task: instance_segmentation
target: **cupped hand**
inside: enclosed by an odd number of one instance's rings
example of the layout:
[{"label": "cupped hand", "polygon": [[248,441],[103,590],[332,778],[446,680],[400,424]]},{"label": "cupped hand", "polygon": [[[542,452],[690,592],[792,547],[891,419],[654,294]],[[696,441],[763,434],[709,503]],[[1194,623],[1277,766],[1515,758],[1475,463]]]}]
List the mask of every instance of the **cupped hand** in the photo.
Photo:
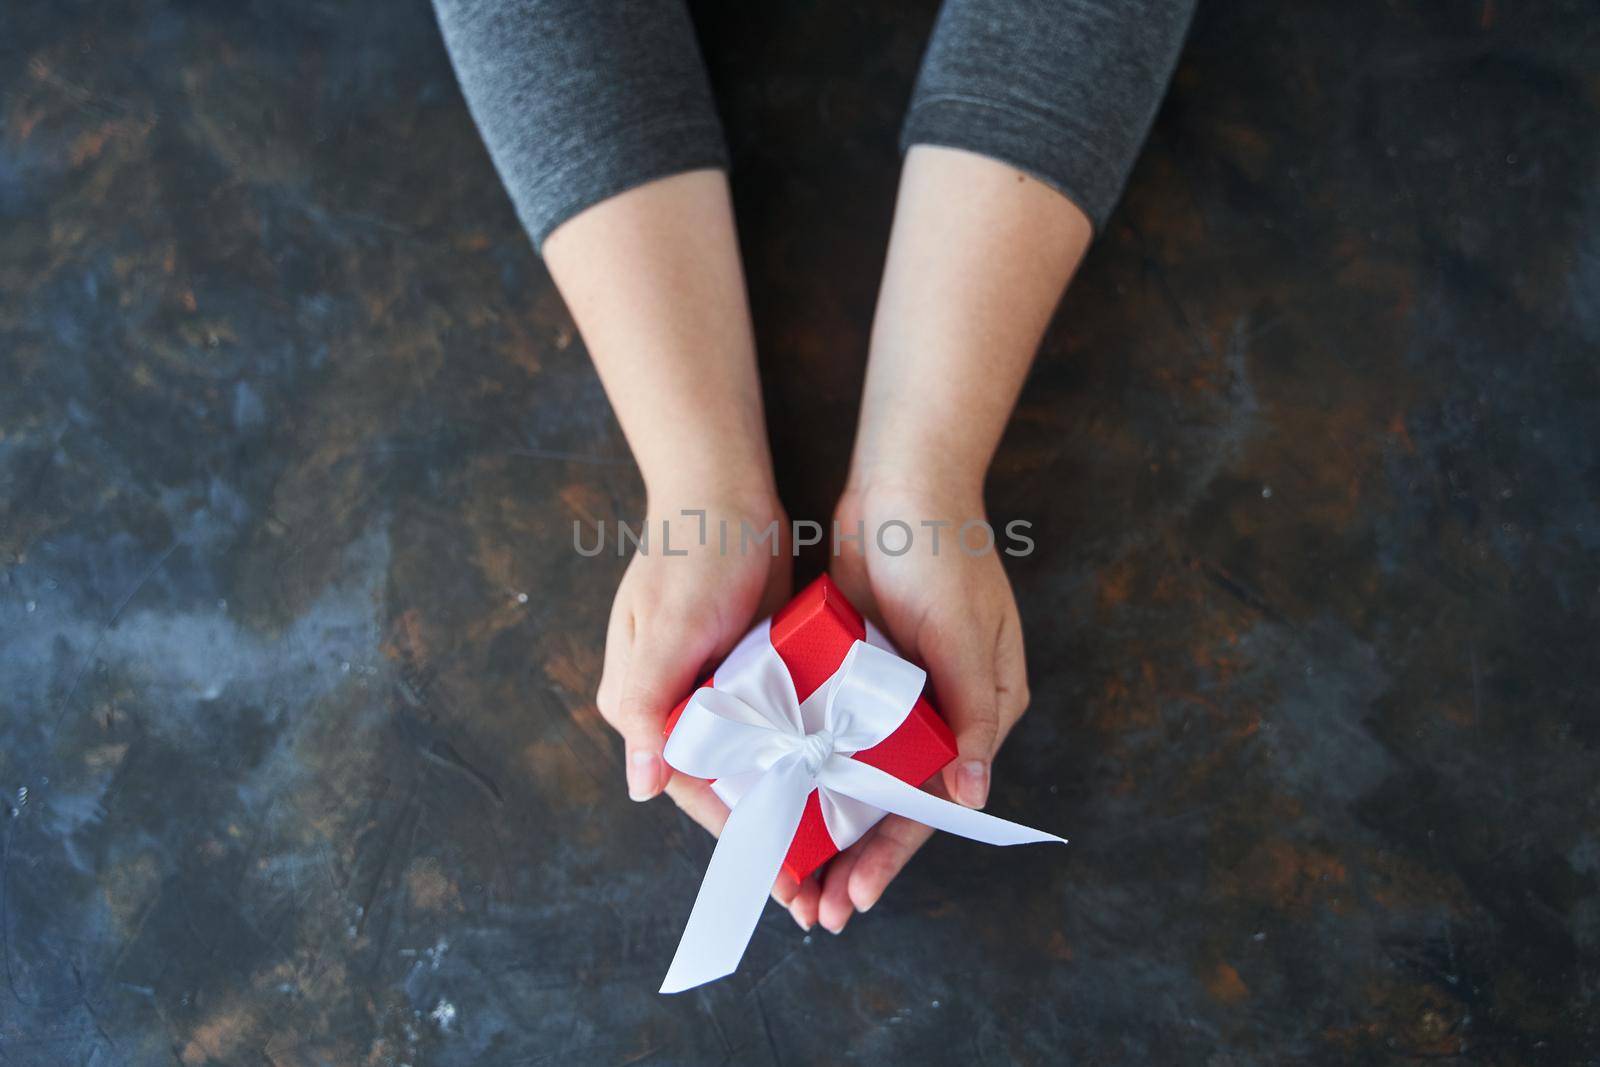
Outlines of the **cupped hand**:
[{"label": "cupped hand", "polygon": [[[956,735],[959,756],[926,786],[932,793],[976,809],[986,804],[994,753],[1029,704],[1022,632],[1014,596],[1000,559],[1006,540],[987,546],[983,526],[969,526],[964,548],[959,535],[963,522],[986,519],[980,492],[935,485],[852,486],[841,500],[834,515],[841,535],[848,537],[862,524],[863,542],[843,542],[831,574],[854,606],[881,626],[902,655],[926,667],[936,706]],[[837,934],[855,911],[867,911],[933,831],[922,824],[891,814],[790,894],[779,892],[799,925],[808,928],[815,921]],[[897,556],[882,551],[874,536],[883,523],[904,522],[913,534],[910,549]],[[893,526],[883,537],[891,552],[904,543],[903,531]]]},{"label": "cupped hand", "polygon": [[[780,608],[790,594],[792,562],[784,513],[776,498],[768,492],[716,494],[652,494],[648,514],[648,551],[636,552],[617,590],[610,618],[597,703],[602,716],[623,738],[628,795],[643,802],[665,791],[688,814],[716,835],[727,818],[727,808],[703,780],[673,773],[662,760],[664,721],[675,705],[724,657],[757,619]],[[757,540],[776,523],[776,539]],[[669,540],[662,542],[663,521],[669,528]],[[740,537],[741,527],[751,531],[747,542]]]}]

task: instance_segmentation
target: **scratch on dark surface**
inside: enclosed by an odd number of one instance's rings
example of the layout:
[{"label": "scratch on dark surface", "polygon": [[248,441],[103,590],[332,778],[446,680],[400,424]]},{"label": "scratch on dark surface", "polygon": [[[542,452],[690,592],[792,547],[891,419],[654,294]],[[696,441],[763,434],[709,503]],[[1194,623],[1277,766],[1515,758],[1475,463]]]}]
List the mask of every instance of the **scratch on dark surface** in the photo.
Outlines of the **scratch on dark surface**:
[{"label": "scratch on dark surface", "polygon": [[77,106],[101,115],[120,115],[130,113],[130,109],[125,102],[111,95],[96,92],[82,84],[62,77],[39,56],[29,60],[28,72],[31,77],[58,89]]},{"label": "scratch on dark surface", "polygon": [[1246,606],[1269,619],[1281,623],[1287,621],[1260,594],[1249,588],[1218,565],[1210,561],[1202,560],[1195,563],[1208,580]]},{"label": "scratch on dark surface", "polygon": [[[107,980],[115,982],[125,959],[138,941],[151,914],[160,902],[165,891],[164,886],[160,886],[150,900],[145,904],[127,937],[123,939],[116,956],[105,970]],[[144,992],[142,987],[129,986],[125,983],[120,983],[139,992]]]},{"label": "scratch on dark surface", "polygon": [[750,988],[750,993],[757,996],[758,1002],[760,988],[793,958],[805,948],[803,941],[790,948],[771,966],[754,979]]},{"label": "scratch on dark surface", "polygon": [[7,819],[4,834],[0,841],[0,950],[3,954],[8,988],[14,1000],[20,1005],[29,1006],[29,1001],[25,1000],[17,987],[12,960],[10,930],[9,858],[16,817]]},{"label": "scratch on dark surface", "polygon": [[418,749],[431,761],[454,771],[461,772],[485,791],[496,804],[504,803],[504,797],[496,783],[486,774],[470,763],[447,741],[437,739]]},{"label": "scratch on dark surface", "polygon": [[734,1046],[729,1040],[721,1021],[718,1017],[711,997],[698,990],[690,990],[686,995],[694,997],[697,1010],[708,1022],[725,1059],[733,1054]]},{"label": "scratch on dark surface", "polygon": [[365,932],[367,923],[372,915],[375,901],[381,891],[395,851],[403,831],[415,828],[415,821],[418,816],[416,801],[420,785],[414,781],[401,807],[400,811],[394,818],[389,833],[380,849],[379,865],[372,878],[362,901],[362,911],[356,926],[357,937]]},{"label": "scratch on dark surface", "polygon": [[1215,352],[1210,340],[1195,325],[1172,283],[1168,271],[1162,261],[1148,250],[1148,240],[1134,224],[1128,224],[1135,241],[1142,251],[1142,266],[1155,280],[1170,314],[1197,354],[1204,356],[1214,356]]},{"label": "scratch on dark surface", "polygon": [[[120,1055],[117,1044],[103,1026],[96,1012],[85,987],[83,978],[78,966],[74,963],[71,968],[75,984],[78,990],[80,1003],[93,1024],[96,1034],[104,1044],[115,1055]],[[97,1055],[99,1050],[97,1045],[93,1050],[93,1055]]]},{"label": "scratch on dark surface", "polygon": [[765,1004],[760,992],[759,983],[750,991],[755,1000],[756,1005],[771,1062],[780,1067],[782,1062],[777,1043],[773,1035],[770,1021]]}]

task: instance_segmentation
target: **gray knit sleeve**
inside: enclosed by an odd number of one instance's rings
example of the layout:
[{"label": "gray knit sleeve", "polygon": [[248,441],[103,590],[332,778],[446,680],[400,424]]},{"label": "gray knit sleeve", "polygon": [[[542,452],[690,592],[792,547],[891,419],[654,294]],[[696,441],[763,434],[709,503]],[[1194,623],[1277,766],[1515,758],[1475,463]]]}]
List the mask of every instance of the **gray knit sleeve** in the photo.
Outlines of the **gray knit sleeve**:
[{"label": "gray knit sleeve", "polygon": [[444,37],[470,109],[520,217],[536,247],[562,222],[600,201],[656,178],[699,168],[727,168],[727,152],[691,22],[681,0],[433,0]]},{"label": "gray knit sleeve", "polygon": [[1010,164],[1052,185],[1080,207],[1099,231],[1117,200],[1160,103],[1186,33],[1195,0],[946,0],[924,59],[902,135],[902,150],[919,143],[966,149]]}]

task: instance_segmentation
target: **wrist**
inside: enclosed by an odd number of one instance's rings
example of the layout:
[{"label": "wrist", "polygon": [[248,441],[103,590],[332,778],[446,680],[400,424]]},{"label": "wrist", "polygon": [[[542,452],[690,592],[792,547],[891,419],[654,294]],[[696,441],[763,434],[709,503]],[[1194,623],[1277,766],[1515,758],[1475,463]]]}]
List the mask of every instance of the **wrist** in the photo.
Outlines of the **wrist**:
[{"label": "wrist", "polygon": [[674,448],[653,456],[638,455],[640,469],[651,508],[661,505],[697,508],[719,506],[743,510],[761,511],[776,503],[777,493],[769,452],[764,439],[732,444],[726,440],[699,442],[680,439]]},{"label": "wrist", "polygon": [[969,426],[960,427],[959,416],[947,418],[931,413],[926,405],[888,405],[870,395],[864,399],[861,421],[851,463],[848,486],[863,496],[883,493],[981,503],[987,470],[995,443]]},{"label": "wrist", "polygon": [[652,516],[674,517],[683,510],[702,510],[708,513],[765,520],[780,517],[782,512],[770,467],[712,462],[703,464],[677,463],[670,470],[646,475],[647,512]]},{"label": "wrist", "polygon": [[986,517],[981,484],[955,483],[917,472],[907,477],[889,476],[888,472],[872,472],[853,473],[835,508],[834,518],[842,527],[852,528],[861,521],[870,534],[886,524],[901,523],[915,531],[931,524],[958,528],[971,520],[982,520]]},{"label": "wrist", "polygon": [[939,513],[937,518],[959,513],[968,518],[983,515],[983,490],[986,471],[981,465],[942,459],[930,454],[908,460],[874,460],[858,457],[853,463],[843,497],[876,509],[891,504],[902,507],[915,507]]}]

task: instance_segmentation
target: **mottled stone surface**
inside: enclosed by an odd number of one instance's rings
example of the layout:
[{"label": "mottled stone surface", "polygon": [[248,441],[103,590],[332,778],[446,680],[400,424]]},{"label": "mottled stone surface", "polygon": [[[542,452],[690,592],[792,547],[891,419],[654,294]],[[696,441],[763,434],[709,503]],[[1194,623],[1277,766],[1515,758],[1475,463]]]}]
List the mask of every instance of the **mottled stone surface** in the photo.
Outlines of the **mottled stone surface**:
[{"label": "mottled stone surface", "polygon": [[[593,709],[604,619],[621,561],[573,557],[571,521],[639,517],[638,479],[569,320],[520,232],[466,114],[425,3],[13,2],[0,6],[0,783],[12,816],[0,828],[0,1064],[524,1064],[867,1063],[1583,1063],[1600,1057],[1600,506],[1600,79],[1590,5],[1205,2],[1172,93],[1126,199],[1064,303],[997,465],[993,515],[1034,521],[1040,550],[1015,564],[1037,702],[1000,760],[994,808],[1073,837],[1069,852],[932,843],[872,915],[808,940],[771,908],[737,977],[674,999],[655,995],[711,844],[668,805],[627,803],[615,744]],[[933,10],[832,2],[697,9],[738,161],[735,177],[785,501],[797,516],[826,518],[842,475],[896,173],[893,135]]]}]

